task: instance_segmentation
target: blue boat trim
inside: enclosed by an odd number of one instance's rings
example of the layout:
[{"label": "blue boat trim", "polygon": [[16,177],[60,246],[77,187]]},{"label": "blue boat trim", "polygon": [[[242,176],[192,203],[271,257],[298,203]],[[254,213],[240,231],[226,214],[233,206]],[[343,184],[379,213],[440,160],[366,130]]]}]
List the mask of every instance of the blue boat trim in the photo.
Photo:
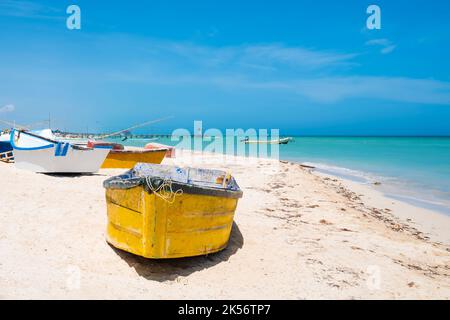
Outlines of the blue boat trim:
[{"label": "blue boat trim", "polygon": [[[17,150],[30,151],[35,150],[39,150],[52,148],[56,145],[52,144],[46,145],[40,147],[26,148],[19,147],[15,145],[14,140],[14,134],[16,131],[14,128],[11,132],[10,137],[10,142],[13,149]],[[21,132],[21,134],[26,134],[25,132]],[[46,140],[40,139],[44,141]],[[38,137],[37,139],[39,139]]]},{"label": "blue boat trim", "polygon": [[61,143],[57,143],[59,144],[56,144],[55,152],[54,155],[56,156],[60,156],[61,152]]},{"label": "blue boat trim", "polygon": [[62,156],[66,156],[68,151],[69,145],[71,144],[67,143],[64,145],[64,147],[62,153],[61,157]]},{"label": "blue boat trim", "polygon": [[59,142],[60,143],[56,144],[55,155],[57,157],[64,157],[67,155],[68,149],[70,144],[69,143]]}]

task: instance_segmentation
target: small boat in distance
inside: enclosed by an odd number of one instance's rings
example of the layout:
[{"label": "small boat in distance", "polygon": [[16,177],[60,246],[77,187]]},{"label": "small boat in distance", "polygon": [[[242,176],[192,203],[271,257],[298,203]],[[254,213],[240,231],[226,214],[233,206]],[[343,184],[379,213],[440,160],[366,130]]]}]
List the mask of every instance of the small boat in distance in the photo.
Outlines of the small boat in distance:
[{"label": "small boat in distance", "polygon": [[270,140],[249,140],[249,138],[248,137],[241,141],[245,142],[245,144],[287,144],[294,139],[291,137],[282,138]]},{"label": "small boat in distance", "polygon": [[16,168],[42,173],[93,173],[98,171],[101,165],[110,151],[110,148],[88,148],[88,147],[55,140],[52,131],[48,129],[37,132],[30,132],[22,130],[12,129],[10,137],[10,142],[13,148],[15,164]]}]

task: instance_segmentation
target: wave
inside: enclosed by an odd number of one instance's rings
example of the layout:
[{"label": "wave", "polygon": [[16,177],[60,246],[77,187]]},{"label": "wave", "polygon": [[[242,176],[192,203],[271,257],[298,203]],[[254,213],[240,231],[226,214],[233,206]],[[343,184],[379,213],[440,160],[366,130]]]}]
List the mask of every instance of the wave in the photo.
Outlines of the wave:
[{"label": "wave", "polygon": [[318,172],[329,174],[336,177],[375,187],[375,183],[377,183],[376,188],[386,196],[401,201],[406,202],[415,206],[438,211],[450,215],[450,193],[430,188],[412,181],[408,181],[400,178],[378,175],[368,172],[316,162],[302,162],[303,164],[315,167]]},{"label": "wave", "polygon": [[329,174],[340,177],[357,182],[369,184],[370,183],[386,181],[393,180],[393,178],[389,177],[379,176],[381,175],[375,175],[371,173],[353,169],[331,165],[322,163],[312,162],[301,162],[307,165],[315,167],[317,171],[324,173]]}]

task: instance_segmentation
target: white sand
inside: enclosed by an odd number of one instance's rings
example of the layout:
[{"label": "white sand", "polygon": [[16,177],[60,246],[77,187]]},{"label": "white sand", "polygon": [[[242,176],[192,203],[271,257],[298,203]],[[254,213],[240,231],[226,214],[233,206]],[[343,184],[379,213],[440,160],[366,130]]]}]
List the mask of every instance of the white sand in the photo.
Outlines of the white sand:
[{"label": "white sand", "polygon": [[[385,298],[390,299],[450,299],[450,222],[448,217],[386,198],[370,188],[313,173],[295,164],[260,160],[256,163],[246,161],[233,164],[220,164],[214,156],[207,156],[204,161],[194,165],[231,170],[244,192],[244,198],[240,200],[235,219],[236,224],[228,248],[220,253],[204,257],[162,261],[148,260],[114,249],[105,242],[106,211],[102,181],[124,170],[104,170],[93,176],[57,177],[16,170],[13,165],[0,163],[0,298],[80,298],[211,299],[307,299],[316,298],[349,299]],[[164,163],[176,163],[186,164],[192,161],[185,156],[177,159],[165,159]]]}]

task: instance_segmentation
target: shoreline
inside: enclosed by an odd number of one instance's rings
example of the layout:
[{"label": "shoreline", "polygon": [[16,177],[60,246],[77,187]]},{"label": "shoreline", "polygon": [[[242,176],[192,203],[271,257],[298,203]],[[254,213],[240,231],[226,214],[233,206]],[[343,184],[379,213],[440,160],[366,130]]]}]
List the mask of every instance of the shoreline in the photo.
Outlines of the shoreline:
[{"label": "shoreline", "polygon": [[325,177],[337,179],[349,190],[358,195],[367,210],[375,210],[392,214],[397,221],[415,230],[414,233],[418,232],[432,241],[445,244],[450,246],[450,216],[440,211],[427,208],[410,203],[401,199],[397,199],[379,190],[370,185],[333,175],[324,173],[318,171],[313,173]]},{"label": "shoreline", "polygon": [[384,194],[388,198],[403,202],[419,208],[436,212],[450,217],[450,202],[445,204],[437,200],[443,201],[444,199],[432,200],[428,197],[419,197],[419,192],[424,191],[416,188],[406,187],[407,182],[403,181],[400,187],[386,181],[392,179],[398,179],[395,177],[383,176],[374,174],[370,172],[358,170],[346,167],[334,166],[336,165],[331,166],[327,164],[317,162],[287,160],[296,163],[301,163],[313,166],[318,172],[351,182],[367,186]]},{"label": "shoreline", "polygon": [[[383,211],[394,215],[394,219],[412,229],[414,234],[424,234],[425,238],[441,244],[450,245],[450,215],[431,207],[421,206],[403,199],[399,196],[388,194],[381,190],[377,190],[374,185],[365,180],[353,179],[353,176],[346,177],[330,171],[326,172],[314,166],[315,163],[307,162],[299,162],[291,160],[278,160],[283,163],[289,163],[295,165],[304,165],[311,168],[311,173],[330,181],[339,183],[330,186],[340,189],[343,185],[347,189],[346,192],[350,192],[363,201],[360,203],[365,210],[381,212]],[[347,170],[350,168],[341,168]],[[423,203],[420,199],[417,200]]]},{"label": "shoreline", "polygon": [[[232,162],[224,164],[221,157],[213,154],[186,154],[173,159],[164,159],[163,164],[203,167],[230,170],[245,194],[238,204],[233,229],[228,247],[219,253],[185,259],[155,260],[141,258],[113,248],[105,242],[106,207],[102,182],[110,176],[120,174],[126,170],[103,169],[96,175],[68,177],[39,174],[16,169],[13,165],[0,163],[3,188],[0,197],[3,209],[0,213],[0,250],[3,258],[0,262],[0,299],[16,298],[21,299],[63,298],[72,299],[363,299],[450,299],[450,247],[425,234],[418,217],[406,224],[398,214],[403,207],[399,204],[387,211],[382,199],[376,194],[340,179],[321,175],[296,163],[259,159],[239,159],[234,157]],[[79,285],[74,287],[72,279],[74,269],[79,278]]]}]

